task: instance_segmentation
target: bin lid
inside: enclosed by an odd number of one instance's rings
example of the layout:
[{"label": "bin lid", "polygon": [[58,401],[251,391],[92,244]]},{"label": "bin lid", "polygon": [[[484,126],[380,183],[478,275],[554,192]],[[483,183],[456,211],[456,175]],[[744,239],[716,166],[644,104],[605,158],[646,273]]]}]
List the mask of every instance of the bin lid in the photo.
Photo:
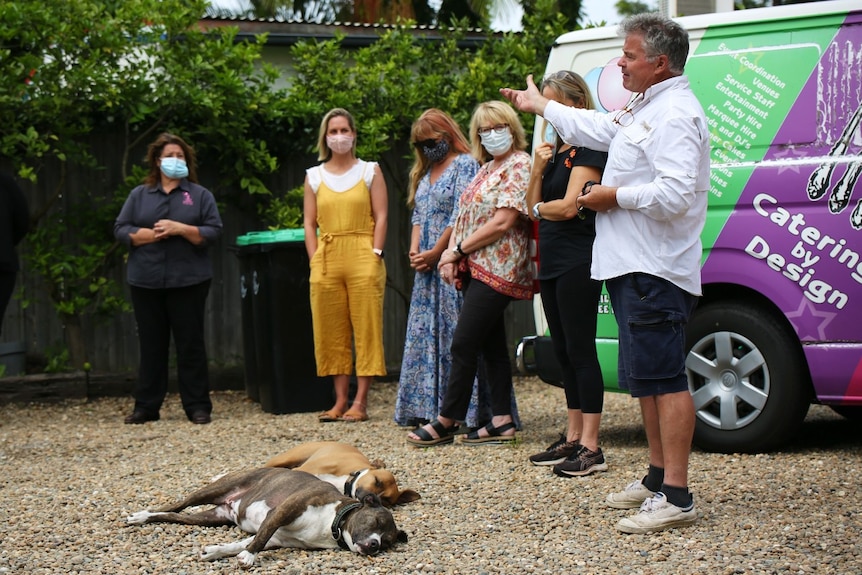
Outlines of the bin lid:
[{"label": "bin lid", "polygon": [[245,246],[259,244],[263,244],[287,242],[304,242],[304,228],[295,228],[293,229],[286,229],[259,231],[254,231],[237,237],[236,242],[237,246]]}]

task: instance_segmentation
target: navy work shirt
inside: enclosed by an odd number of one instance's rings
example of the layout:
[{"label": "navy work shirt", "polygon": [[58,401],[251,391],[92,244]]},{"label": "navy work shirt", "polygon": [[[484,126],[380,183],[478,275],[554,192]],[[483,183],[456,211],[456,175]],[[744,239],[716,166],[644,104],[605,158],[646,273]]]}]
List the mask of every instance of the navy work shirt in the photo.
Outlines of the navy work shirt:
[{"label": "navy work shirt", "polygon": [[[222,223],[214,197],[207,189],[183,178],[178,186],[166,195],[160,186],[140,185],[131,191],[115,223],[114,234],[118,240],[130,246],[127,269],[127,281],[132,286],[154,289],[184,287],[201,283],[212,278],[212,266],[207,247],[222,234]],[[142,228],[153,228],[154,224],[161,219],[168,219],[197,227],[205,241],[199,247],[179,236],[174,236],[149,244],[137,246],[131,245],[130,235]]]}]

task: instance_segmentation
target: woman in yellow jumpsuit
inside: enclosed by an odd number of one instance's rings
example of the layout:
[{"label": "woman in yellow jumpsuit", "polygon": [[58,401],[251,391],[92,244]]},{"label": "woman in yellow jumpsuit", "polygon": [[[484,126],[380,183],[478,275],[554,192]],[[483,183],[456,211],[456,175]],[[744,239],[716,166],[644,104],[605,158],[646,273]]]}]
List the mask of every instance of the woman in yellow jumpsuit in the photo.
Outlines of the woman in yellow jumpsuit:
[{"label": "woman in yellow jumpsuit", "polygon": [[[336,108],[326,113],[321,124],[318,146],[321,164],[307,170],[304,191],[304,220],[305,242],[310,262],[310,294],[317,373],[321,376],[332,375],[336,398],[333,407],[319,415],[320,421],[363,421],[367,419],[367,396],[373,377],[386,374],[382,335],[384,291],[386,276],[383,253],[387,227],[387,190],[380,168],[375,162],[366,162],[355,157],[356,130],[353,118],[345,109]],[[358,391],[349,406],[349,379],[354,370],[354,352]]]}]

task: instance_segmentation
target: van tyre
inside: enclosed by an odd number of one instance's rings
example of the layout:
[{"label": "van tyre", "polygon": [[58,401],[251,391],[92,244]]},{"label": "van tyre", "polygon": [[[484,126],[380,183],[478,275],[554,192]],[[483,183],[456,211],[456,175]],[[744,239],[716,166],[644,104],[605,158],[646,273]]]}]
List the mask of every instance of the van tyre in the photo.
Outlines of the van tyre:
[{"label": "van tyre", "polygon": [[696,309],[687,327],[687,350],[686,369],[697,415],[693,443],[706,451],[725,453],[768,451],[788,441],[798,430],[807,413],[813,394],[807,367],[798,341],[791,328],[768,312],[742,301],[710,303]]}]

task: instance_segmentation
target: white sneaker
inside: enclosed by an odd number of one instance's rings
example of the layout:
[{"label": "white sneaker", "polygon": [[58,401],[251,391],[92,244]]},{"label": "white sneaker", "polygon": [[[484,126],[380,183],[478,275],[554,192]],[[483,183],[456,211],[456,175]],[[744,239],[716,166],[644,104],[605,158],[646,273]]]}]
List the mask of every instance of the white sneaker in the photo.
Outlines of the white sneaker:
[{"label": "white sneaker", "polygon": [[620,520],[617,524],[617,529],[625,533],[636,534],[646,534],[676,527],[682,527],[694,524],[697,519],[697,513],[693,503],[686,508],[680,508],[668,502],[666,496],[659,491],[651,498],[644,501],[638,514]]},{"label": "white sneaker", "polygon": [[623,491],[609,494],[606,498],[606,503],[611,507],[619,509],[631,509],[640,507],[646,500],[654,496],[656,493],[648,489],[642,484],[641,480],[636,480],[626,486]]}]

